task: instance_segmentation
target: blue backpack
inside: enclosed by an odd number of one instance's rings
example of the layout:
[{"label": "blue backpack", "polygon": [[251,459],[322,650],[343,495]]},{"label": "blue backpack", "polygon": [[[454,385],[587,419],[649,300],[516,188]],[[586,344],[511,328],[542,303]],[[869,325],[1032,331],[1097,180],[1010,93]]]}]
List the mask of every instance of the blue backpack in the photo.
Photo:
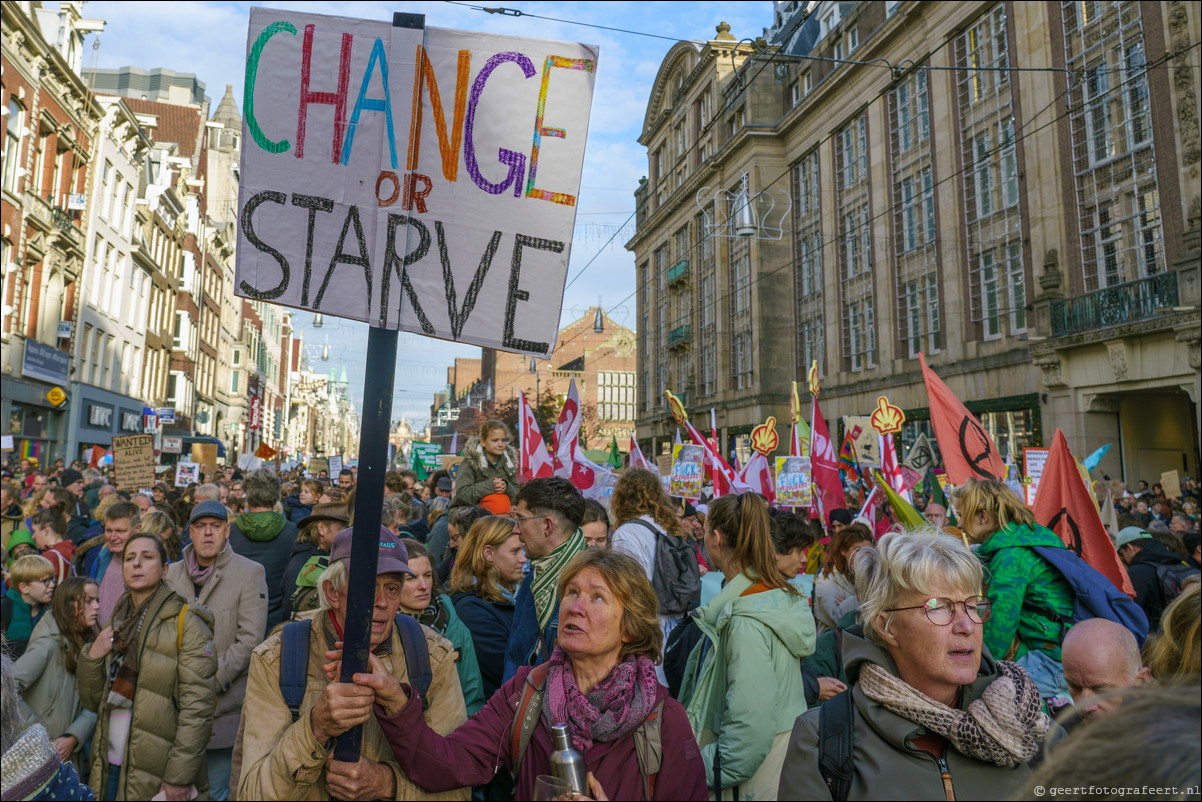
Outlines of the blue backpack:
[{"label": "blue backpack", "polygon": [[[307,682],[309,640],[313,619],[301,619],[285,624],[282,631],[279,686],[284,700],[290,711],[294,723],[298,720]],[[399,612],[396,617],[396,627],[401,640],[407,667],[409,682],[420,696],[423,712],[429,705],[428,691],[432,681],[432,673],[427,643],[421,624],[411,617]]]},{"label": "blue backpack", "polygon": [[1102,574],[1086,562],[1071,549],[1042,546],[1033,546],[1033,550],[1059,572],[1071,586],[1074,593],[1074,603],[1072,617],[1055,615],[1066,626],[1091,618],[1101,618],[1121,624],[1134,635],[1139,646],[1143,647],[1149,631],[1149,622],[1143,609]]}]

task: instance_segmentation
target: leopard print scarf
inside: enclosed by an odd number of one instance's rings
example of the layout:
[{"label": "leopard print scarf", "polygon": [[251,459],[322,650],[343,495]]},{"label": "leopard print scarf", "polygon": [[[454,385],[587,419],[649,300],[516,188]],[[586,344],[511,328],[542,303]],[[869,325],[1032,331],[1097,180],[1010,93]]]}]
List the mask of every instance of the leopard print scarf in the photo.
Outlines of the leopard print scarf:
[{"label": "leopard print scarf", "polygon": [[980,698],[970,703],[967,710],[957,710],[935,701],[876,664],[867,663],[861,671],[859,683],[866,695],[892,712],[948,739],[957,750],[967,756],[1008,768],[1030,762],[1053,723],[1042,707],[1043,702],[1036,685],[1023,669],[1014,663],[997,661],[999,675],[985,690]]}]

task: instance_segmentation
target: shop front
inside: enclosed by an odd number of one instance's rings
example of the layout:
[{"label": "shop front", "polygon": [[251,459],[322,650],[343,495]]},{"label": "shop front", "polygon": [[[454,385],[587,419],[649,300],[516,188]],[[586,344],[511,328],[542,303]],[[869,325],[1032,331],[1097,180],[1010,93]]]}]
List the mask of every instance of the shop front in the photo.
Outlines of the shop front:
[{"label": "shop front", "polygon": [[69,382],[69,357],[65,351],[31,340],[26,340],[22,363],[21,378],[5,378],[2,406],[0,412],[7,423],[4,434],[13,436],[13,457],[35,460],[39,467],[44,468],[60,458],[66,459],[69,453],[64,450],[68,415],[72,401],[66,390]]},{"label": "shop front", "polygon": [[143,433],[142,402],[134,398],[77,382],[71,384],[73,400],[67,435],[68,451],[71,458],[89,462],[93,447],[99,446],[107,450],[111,448],[113,437]]}]

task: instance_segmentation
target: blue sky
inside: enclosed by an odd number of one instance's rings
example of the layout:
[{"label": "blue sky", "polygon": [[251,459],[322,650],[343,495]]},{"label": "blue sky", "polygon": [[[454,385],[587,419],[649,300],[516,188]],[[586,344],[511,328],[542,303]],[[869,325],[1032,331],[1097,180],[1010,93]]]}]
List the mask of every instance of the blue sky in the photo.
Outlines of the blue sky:
[{"label": "blue sky", "polygon": [[[599,300],[614,320],[635,329],[634,259],[623,247],[634,225],[604,244],[634,211],[633,191],[647,171],[647,152],[638,142],[649,93],[661,62],[673,42],[640,34],[695,40],[713,39],[716,24],[726,20],[737,39],[759,36],[772,19],[772,4],[766,0],[751,2],[488,2],[489,6],[520,10],[524,16],[492,15],[465,4],[448,2],[350,2],[338,3],[270,2],[256,5],[387,21],[395,10],[426,14],[427,26],[588,43],[599,46],[600,53],[578,213],[561,323],[576,319]],[[241,111],[249,2],[114,2],[101,0],[86,3],[83,16],[108,22],[95,51],[87,40],[84,67],[162,67],[195,75],[204,83],[214,109],[229,83]],[[406,417],[418,428],[425,424],[433,393],[445,386],[446,368],[457,356],[479,357],[480,348],[405,334],[401,336],[392,418]],[[312,314],[296,311],[293,316],[315,358],[328,338],[330,362],[316,364],[323,369],[346,367],[356,403],[360,410],[366,354],[366,325],[327,317],[323,329],[312,328]],[[625,29],[628,33],[589,26]]]}]

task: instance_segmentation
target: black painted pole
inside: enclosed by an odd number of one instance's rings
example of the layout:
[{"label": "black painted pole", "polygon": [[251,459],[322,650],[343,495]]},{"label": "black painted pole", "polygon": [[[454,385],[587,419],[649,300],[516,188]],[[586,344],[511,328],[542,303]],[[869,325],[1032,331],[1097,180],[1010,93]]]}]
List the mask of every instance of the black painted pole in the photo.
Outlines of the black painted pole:
[{"label": "black painted pole", "polygon": [[[388,447],[398,346],[398,331],[371,327],[368,340],[357,481],[355,491],[354,532],[349,570],[348,592],[340,682],[351,683],[354,674],[367,672],[376,583],[385,473],[388,469]],[[363,731],[361,724],[339,736],[334,751],[335,760],[345,762],[358,762]],[[393,27],[424,29],[424,15],[399,13],[394,14]]]}]

